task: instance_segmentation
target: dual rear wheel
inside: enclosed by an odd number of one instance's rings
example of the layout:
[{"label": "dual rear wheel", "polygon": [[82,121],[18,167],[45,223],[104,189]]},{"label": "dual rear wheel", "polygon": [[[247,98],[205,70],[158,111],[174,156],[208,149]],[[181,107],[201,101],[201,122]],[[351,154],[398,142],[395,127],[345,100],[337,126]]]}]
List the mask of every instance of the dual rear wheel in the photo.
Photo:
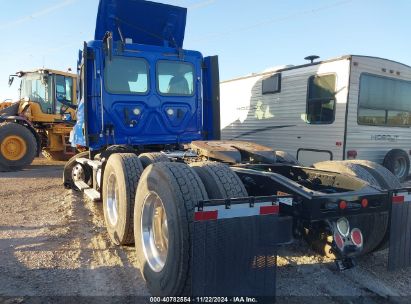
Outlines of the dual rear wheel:
[{"label": "dual rear wheel", "polygon": [[170,162],[162,155],[137,155],[127,153],[111,155],[106,166],[103,179],[103,206],[105,219],[109,235],[113,242],[119,245],[135,243],[136,250],[141,272],[151,293],[155,295],[189,295],[191,288],[191,273],[190,266],[193,213],[197,202],[201,200],[247,196],[247,192],[238,176],[227,166],[220,163],[208,162],[194,163],[189,166],[183,163]]}]

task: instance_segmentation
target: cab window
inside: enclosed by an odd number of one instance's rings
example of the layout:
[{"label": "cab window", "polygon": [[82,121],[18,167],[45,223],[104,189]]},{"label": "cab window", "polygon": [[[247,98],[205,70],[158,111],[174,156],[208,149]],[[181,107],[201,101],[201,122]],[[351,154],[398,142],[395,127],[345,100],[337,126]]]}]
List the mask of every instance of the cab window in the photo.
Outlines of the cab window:
[{"label": "cab window", "polygon": [[157,65],[157,88],[160,94],[164,95],[183,96],[189,96],[193,95],[194,91],[194,69],[192,64],[183,62],[163,61],[159,61]]},{"label": "cab window", "polygon": [[111,61],[106,57],[105,72],[105,86],[108,92],[120,94],[144,94],[148,92],[149,83],[148,82],[148,66],[145,60],[141,58],[125,57],[112,57]]},{"label": "cab window", "polygon": [[51,78],[50,76],[37,73],[28,73],[23,76],[21,83],[20,92],[21,98],[29,98],[31,101],[39,103],[43,113],[52,113],[52,93]]}]

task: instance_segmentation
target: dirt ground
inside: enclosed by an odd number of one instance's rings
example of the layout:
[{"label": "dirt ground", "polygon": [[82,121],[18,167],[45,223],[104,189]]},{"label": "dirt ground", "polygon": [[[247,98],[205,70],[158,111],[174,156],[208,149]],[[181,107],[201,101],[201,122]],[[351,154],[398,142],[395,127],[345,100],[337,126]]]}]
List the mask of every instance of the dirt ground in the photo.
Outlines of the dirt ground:
[{"label": "dirt ground", "polygon": [[[117,303],[135,302],[137,296],[147,296],[148,292],[139,271],[133,247],[116,247],[111,245],[105,230],[101,204],[84,200],[81,194],[62,188],[61,181],[63,163],[59,162],[50,163],[38,158],[29,168],[20,172],[0,174],[0,303],[19,303],[34,302],[43,303],[44,296],[57,297],[53,300],[66,298],[69,303],[78,296],[82,303],[88,299],[97,299],[98,303]],[[333,262],[314,253],[301,241],[280,250],[278,259],[277,286],[278,302],[313,303],[378,303],[389,302],[408,303],[411,298],[411,268],[391,273],[386,270],[386,262],[387,252],[379,252],[360,259],[358,267],[342,272],[337,271]]]}]

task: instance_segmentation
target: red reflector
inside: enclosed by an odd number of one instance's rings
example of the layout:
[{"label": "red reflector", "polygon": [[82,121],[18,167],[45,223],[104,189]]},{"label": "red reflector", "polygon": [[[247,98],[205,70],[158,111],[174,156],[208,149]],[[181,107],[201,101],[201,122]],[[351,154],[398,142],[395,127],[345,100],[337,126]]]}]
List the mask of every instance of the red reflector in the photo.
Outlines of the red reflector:
[{"label": "red reflector", "polygon": [[361,232],[358,228],[354,228],[351,232],[351,239],[354,244],[359,247],[362,246],[363,242],[363,237]]},{"label": "red reflector", "polygon": [[337,246],[340,250],[342,250],[344,246],[344,242],[340,234],[339,233],[335,233],[334,236],[334,240]]},{"label": "red reflector", "polygon": [[346,209],[347,207],[347,202],[345,201],[340,201],[339,206],[340,209]]},{"label": "red reflector", "polygon": [[363,200],[362,198],[361,205],[364,209],[365,208],[368,206],[368,199],[364,198]]},{"label": "red reflector", "polygon": [[336,141],[336,146],[339,147],[341,147],[342,146],[342,142],[338,141],[337,143]]},{"label": "red reflector", "polygon": [[399,203],[404,203],[404,196],[393,196],[392,201],[394,203],[401,204]]},{"label": "red reflector", "polygon": [[194,216],[194,220],[197,221],[215,220],[218,218],[218,211],[216,210],[214,211],[201,211],[195,212]]},{"label": "red reflector", "polygon": [[357,151],[353,150],[349,150],[351,151],[347,151],[347,158],[351,159],[355,159],[357,156]]},{"label": "red reflector", "polygon": [[274,214],[278,214],[279,212],[279,207],[278,205],[274,205],[272,206],[264,206],[260,207],[260,215]]}]

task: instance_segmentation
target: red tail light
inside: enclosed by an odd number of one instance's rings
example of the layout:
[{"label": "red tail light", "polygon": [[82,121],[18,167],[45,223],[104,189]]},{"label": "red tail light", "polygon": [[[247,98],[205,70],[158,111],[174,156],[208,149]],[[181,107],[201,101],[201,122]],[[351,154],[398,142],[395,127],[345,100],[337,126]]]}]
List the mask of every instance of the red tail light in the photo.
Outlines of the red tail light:
[{"label": "red tail light", "polygon": [[368,199],[364,198],[363,200],[362,198],[361,205],[364,209],[365,208],[368,206]]},{"label": "red tail light", "polygon": [[343,200],[344,201],[340,201],[339,206],[339,208],[343,210],[347,208],[347,202]]},{"label": "red tail light", "polygon": [[347,158],[350,159],[355,159],[357,156],[357,151],[355,150],[351,150],[347,151]]},{"label": "red tail light", "polygon": [[336,232],[335,234],[334,232],[334,241],[337,246],[340,250],[342,250],[344,246],[344,242],[340,234]]},{"label": "red tail light", "polygon": [[363,236],[361,232],[358,228],[353,228],[351,232],[351,239],[355,246],[360,247],[363,245]]}]

